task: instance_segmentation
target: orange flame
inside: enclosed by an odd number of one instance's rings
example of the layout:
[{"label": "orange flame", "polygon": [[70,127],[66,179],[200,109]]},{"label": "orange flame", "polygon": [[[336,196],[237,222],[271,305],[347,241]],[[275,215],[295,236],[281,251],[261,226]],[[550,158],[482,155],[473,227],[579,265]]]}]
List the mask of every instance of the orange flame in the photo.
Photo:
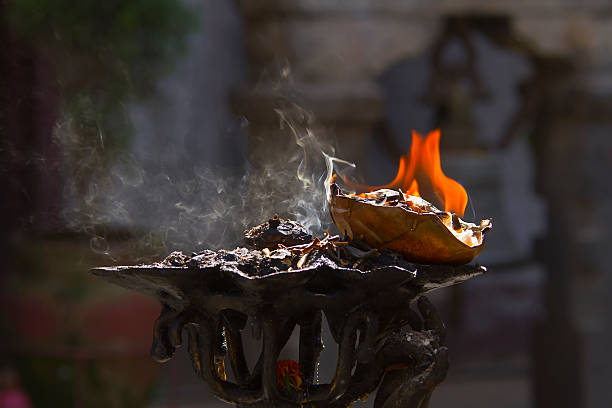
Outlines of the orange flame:
[{"label": "orange flame", "polygon": [[430,182],[436,195],[447,212],[453,211],[463,217],[468,197],[466,191],[458,182],[446,176],[442,171],[439,150],[440,130],[438,129],[429,133],[425,138],[416,131],[412,131],[412,145],[409,153],[401,157],[396,177],[388,184],[376,187],[360,185],[350,181],[344,175],[344,181],[349,186],[361,190],[375,190],[384,188],[393,189],[400,189],[410,195],[420,196],[418,183],[415,176],[421,174],[425,175]]}]

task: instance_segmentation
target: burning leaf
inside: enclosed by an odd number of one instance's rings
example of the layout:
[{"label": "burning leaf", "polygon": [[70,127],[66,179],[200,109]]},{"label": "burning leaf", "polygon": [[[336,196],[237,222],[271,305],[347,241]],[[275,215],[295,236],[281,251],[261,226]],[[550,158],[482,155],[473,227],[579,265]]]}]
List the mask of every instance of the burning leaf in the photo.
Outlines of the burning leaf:
[{"label": "burning leaf", "polygon": [[[446,176],[442,171],[439,148],[440,131],[436,130],[429,133],[426,138],[413,130],[411,151],[400,158],[397,175],[389,184],[377,187],[360,185],[344,178],[345,183],[353,189],[370,192],[344,195],[334,181],[335,174],[331,179],[330,194],[330,211],[333,219],[340,232],[352,239],[359,239],[375,248],[392,250],[404,255],[408,260],[430,263],[444,263],[459,264],[469,262],[481,252],[484,244],[484,234],[493,227],[491,220],[482,220],[479,225],[463,221],[457,214],[463,216],[468,197],[465,189],[456,181]],[[428,184],[446,211],[441,211],[420,196],[419,183]]]},{"label": "burning leaf", "polygon": [[360,195],[344,195],[335,183],[331,185],[330,213],[340,232],[352,239],[360,239],[374,248],[387,249],[398,252],[411,261],[426,263],[439,263],[460,264],[471,262],[483,249],[485,233],[492,228],[492,220],[482,220],[479,225],[463,221],[454,213],[440,211],[422,198],[387,189],[383,189]]}]

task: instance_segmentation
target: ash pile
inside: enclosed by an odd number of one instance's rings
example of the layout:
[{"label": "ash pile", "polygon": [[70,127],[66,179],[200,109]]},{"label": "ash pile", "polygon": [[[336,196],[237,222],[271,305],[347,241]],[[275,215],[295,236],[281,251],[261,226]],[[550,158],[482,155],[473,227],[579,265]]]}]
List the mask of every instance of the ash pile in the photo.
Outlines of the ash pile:
[{"label": "ash pile", "polygon": [[469,265],[420,264],[409,261],[397,252],[373,248],[358,239],[349,240],[339,236],[326,234],[322,238],[314,237],[298,222],[275,217],[244,232],[245,247],[239,247],[233,250],[206,250],[188,255],[181,252],[173,252],[162,261],[153,265],[157,267],[178,267],[198,269],[220,269],[249,278],[264,277],[275,274],[289,273],[315,269],[360,271],[364,273],[391,268],[413,273],[416,277],[412,284],[418,284],[421,280],[423,285],[433,288],[454,284],[486,271],[483,266]]}]

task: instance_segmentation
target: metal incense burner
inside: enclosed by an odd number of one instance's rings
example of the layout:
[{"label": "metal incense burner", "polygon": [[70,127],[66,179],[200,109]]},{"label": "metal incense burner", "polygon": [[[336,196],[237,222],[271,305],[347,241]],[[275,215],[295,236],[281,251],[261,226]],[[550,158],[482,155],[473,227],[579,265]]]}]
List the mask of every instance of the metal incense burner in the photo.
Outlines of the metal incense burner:
[{"label": "metal incense burner", "polygon": [[[163,307],[155,325],[151,353],[156,362],[168,361],[180,345],[182,329],[187,331],[188,349],[195,371],[210,387],[216,397],[240,407],[346,407],[376,391],[375,407],[426,407],[436,386],[444,380],[448,367],[445,328],[434,307],[423,295],[429,291],[455,284],[485,272],[485,267],[472,265],[431,265],[410,263],[396,253],[363,247],[357,242],[346,242],[337,237],[311,238],[298,223],[275,218],[245,233],[248,248],[202,252],[188,256],[177,251],[159,263],[135,266],[98,267],[92,270],[93,274],[117,285],[155,297]],[[296,326],[300,325],[299,338],[299,386],[288,390],[280,386],[277,370],[279,354]],[[331,383],[317,383],[316,366],[322,348],[321,331],[323,313],[327,320],[334,340],[338,345],[337,367]],[[249,317],[254,319],[263,337],[263,346],[257,362],[252,369],[247,366],[241,334]],[[416,300],[418,313],[409,307]]]}]

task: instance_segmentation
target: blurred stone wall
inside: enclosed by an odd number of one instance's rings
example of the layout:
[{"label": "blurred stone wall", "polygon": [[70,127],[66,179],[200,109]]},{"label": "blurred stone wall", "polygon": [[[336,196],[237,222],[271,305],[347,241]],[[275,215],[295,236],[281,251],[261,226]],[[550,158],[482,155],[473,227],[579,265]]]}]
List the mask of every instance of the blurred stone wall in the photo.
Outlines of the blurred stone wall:
[{"label": "blurred stone wall", "polygon": [[[609,100],[612,81],[612,3],[598,0],[450,1],[437,2],[386,0],[381,1],[247,0],[238,2],[244,14],[249,83],[236,92],[234,107],[249,119],[249,153],[252,161],[265,160],[261,144],[287,144],[271,112],[290,96],[312,112],[319,127],[335,137],[339,156],[358,163],[368,178],[383,182],[392,175],[395,158],[385,150],[381,139],[406,150],[407,128],[440,126],[433,108],[423,106],[433,71],[431,51],[452,23],[472,27],[470,36],[485,35],[463,50],[476,53],[476,70],[492,93],[488,100],[466,99],[462,103],[475,124],[457,140],[473,137],[472,148],[454,149],[442,147],[443,163],[448,174],[460,180],[470,191],[477,217],[496,216],[496,227],[481,260],[489,265],[491,274],[444,295],[439,301],[448,305],[449,318],[459,323],[455,354],[469,353],[455,358],[481,361],[475,377],[490,380],[489,375],[525,379],[514,390],[525,398],[511,406],[566,407],[603,407],[609,404],[610,354],[603,345],[609,343],[612,324],[606,292],[612,288],[606,250],[610,206],[607,177],[610,169]],[[468,406],[490,406],[490,401],[480,405],[475,397]],[[473,365],[467,364],[463,373],[474,374]],[[452,138],[455,127],[441,128]]]}]

